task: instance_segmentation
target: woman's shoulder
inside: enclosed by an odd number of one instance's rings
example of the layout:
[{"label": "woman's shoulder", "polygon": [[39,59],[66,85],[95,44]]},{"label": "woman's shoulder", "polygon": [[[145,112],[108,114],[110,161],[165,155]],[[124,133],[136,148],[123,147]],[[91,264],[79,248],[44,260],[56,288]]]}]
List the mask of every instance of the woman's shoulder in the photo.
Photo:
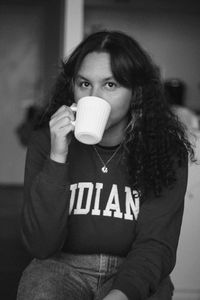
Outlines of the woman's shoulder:
[{"label": "woman's shoulder", "polygon": [[48,139],[49,141],[50,137],[50,131],[48,126],[46,126],[44,127],[38,128],[33,130],[31,134],[30,140],[33,139]]},{"label": "woman's shoulder", "polygon": [[36,129],[32,131],[28,145],[28,148],[33,148],[31,147],[47,149],[48,150],[50,146],[50,132],[49,127],[41,127],[43,128]]}]

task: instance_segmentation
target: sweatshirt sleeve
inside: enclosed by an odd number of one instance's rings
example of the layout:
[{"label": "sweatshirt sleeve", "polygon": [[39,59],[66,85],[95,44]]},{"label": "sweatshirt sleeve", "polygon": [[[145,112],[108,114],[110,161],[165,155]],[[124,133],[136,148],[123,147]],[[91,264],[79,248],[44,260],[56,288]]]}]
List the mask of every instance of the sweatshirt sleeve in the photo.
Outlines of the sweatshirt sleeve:
[{"label": "sweatshirt sleeve", "polygon": [[24,189],[24,202],[22,211],[21,222],[22,238],[25,245],[32,256],[39,258],[45,258],[53,254],[61,248],[67,236],[67,223],[69,207],[69,200],[68,165],[52,161],[49,157],[50,147],[50,139],[48,131],[39,131],[34,133],[31,139],[27,152],[25,168]]},{"label": "sweatshirt sleeve", "polygon": [[176,254],[182,221],[184,206],[184,199],[187,183],[187,175],[188,171],[187,158],[183,166],[178,168],[177,173],[177,180],[172,189],[164,189],[161,196],[156,198],[152,197],[152,196],[145,200],[140,209],[137,224],[137,233],[131,249],[127,257],[121,267],[114,282],[113,289],[117,289],[122,291],[127,296],[129,300],[142,300],[146,299],[155,293],[162,279],[169,275],[175,266]]}]

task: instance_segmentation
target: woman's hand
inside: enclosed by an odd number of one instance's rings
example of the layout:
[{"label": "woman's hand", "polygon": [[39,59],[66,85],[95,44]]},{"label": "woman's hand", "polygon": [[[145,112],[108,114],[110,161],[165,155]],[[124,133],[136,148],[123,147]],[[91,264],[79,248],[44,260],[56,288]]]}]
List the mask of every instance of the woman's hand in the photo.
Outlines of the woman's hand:
[{"label": "woman's hand", "polygon": [[120,290],[114,289],[112,290],[111,290],[107,296],[102,299],[104,300],[128,300],[127,296],[122,292]]},{"label": "woman's hand", "polygon": [[62,163],[66,162],[66,160],[68,152],[68,146],[70,142],[69,134],[74,128],[74,127],[71,122],[74,121],[74,115],[71,109],[67,106],[63,105],[53,114],[49,123],[51,139],[51,145],[50,158],[55,161],[58,162]]}]

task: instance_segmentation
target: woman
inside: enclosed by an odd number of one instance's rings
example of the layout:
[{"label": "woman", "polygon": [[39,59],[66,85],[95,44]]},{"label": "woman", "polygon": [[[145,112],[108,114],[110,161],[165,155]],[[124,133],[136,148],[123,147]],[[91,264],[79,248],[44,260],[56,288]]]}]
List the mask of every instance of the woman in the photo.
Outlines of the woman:
[{"label": "woman", "polygon": [[[51,101],[39,130],[34,133],[28,149],[25,172],[25,192],[22,216],[22,234],[25,245],[35,258],[24,272],[18,290],[18,299],[69,299],[138,300],[142,299],[171,300],[173,288],[169,276],[175,265],[177,247],[182,219],[187,178],[187,161],[188,153],[193,160],[193,151],[181,125],[169,109],[164,98],[164,92],[158,69],[153,63],[148,55],[135,40],[121,32],[103,31],[91,35],[78,46],[64,64],[57,81]],[[93,146],[80,143],[73,136],[73,126],[74,114],[69,106],[84,96],[97,96],[106,100],[111,106],[111,112],[101,143]]]}]

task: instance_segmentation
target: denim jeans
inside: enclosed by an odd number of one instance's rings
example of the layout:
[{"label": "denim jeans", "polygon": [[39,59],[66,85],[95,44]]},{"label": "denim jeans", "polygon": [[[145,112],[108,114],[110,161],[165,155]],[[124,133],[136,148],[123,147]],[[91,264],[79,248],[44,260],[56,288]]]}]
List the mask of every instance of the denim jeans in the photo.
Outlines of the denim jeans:
[{"label": "denim jeans", "polygon": [[[120,265],[123,261],[123,258],[107,255],[77,255],[62,253],[51,258],[42,260],[34,259],[24,271],[18,289],[17,300],[102,300],[108,293],[111,290],[113,281]],[[167,280],[163,281],[159,289],[156,294],[148,299],[151,300],[172,300],[172,285],[168,278]]]}]

